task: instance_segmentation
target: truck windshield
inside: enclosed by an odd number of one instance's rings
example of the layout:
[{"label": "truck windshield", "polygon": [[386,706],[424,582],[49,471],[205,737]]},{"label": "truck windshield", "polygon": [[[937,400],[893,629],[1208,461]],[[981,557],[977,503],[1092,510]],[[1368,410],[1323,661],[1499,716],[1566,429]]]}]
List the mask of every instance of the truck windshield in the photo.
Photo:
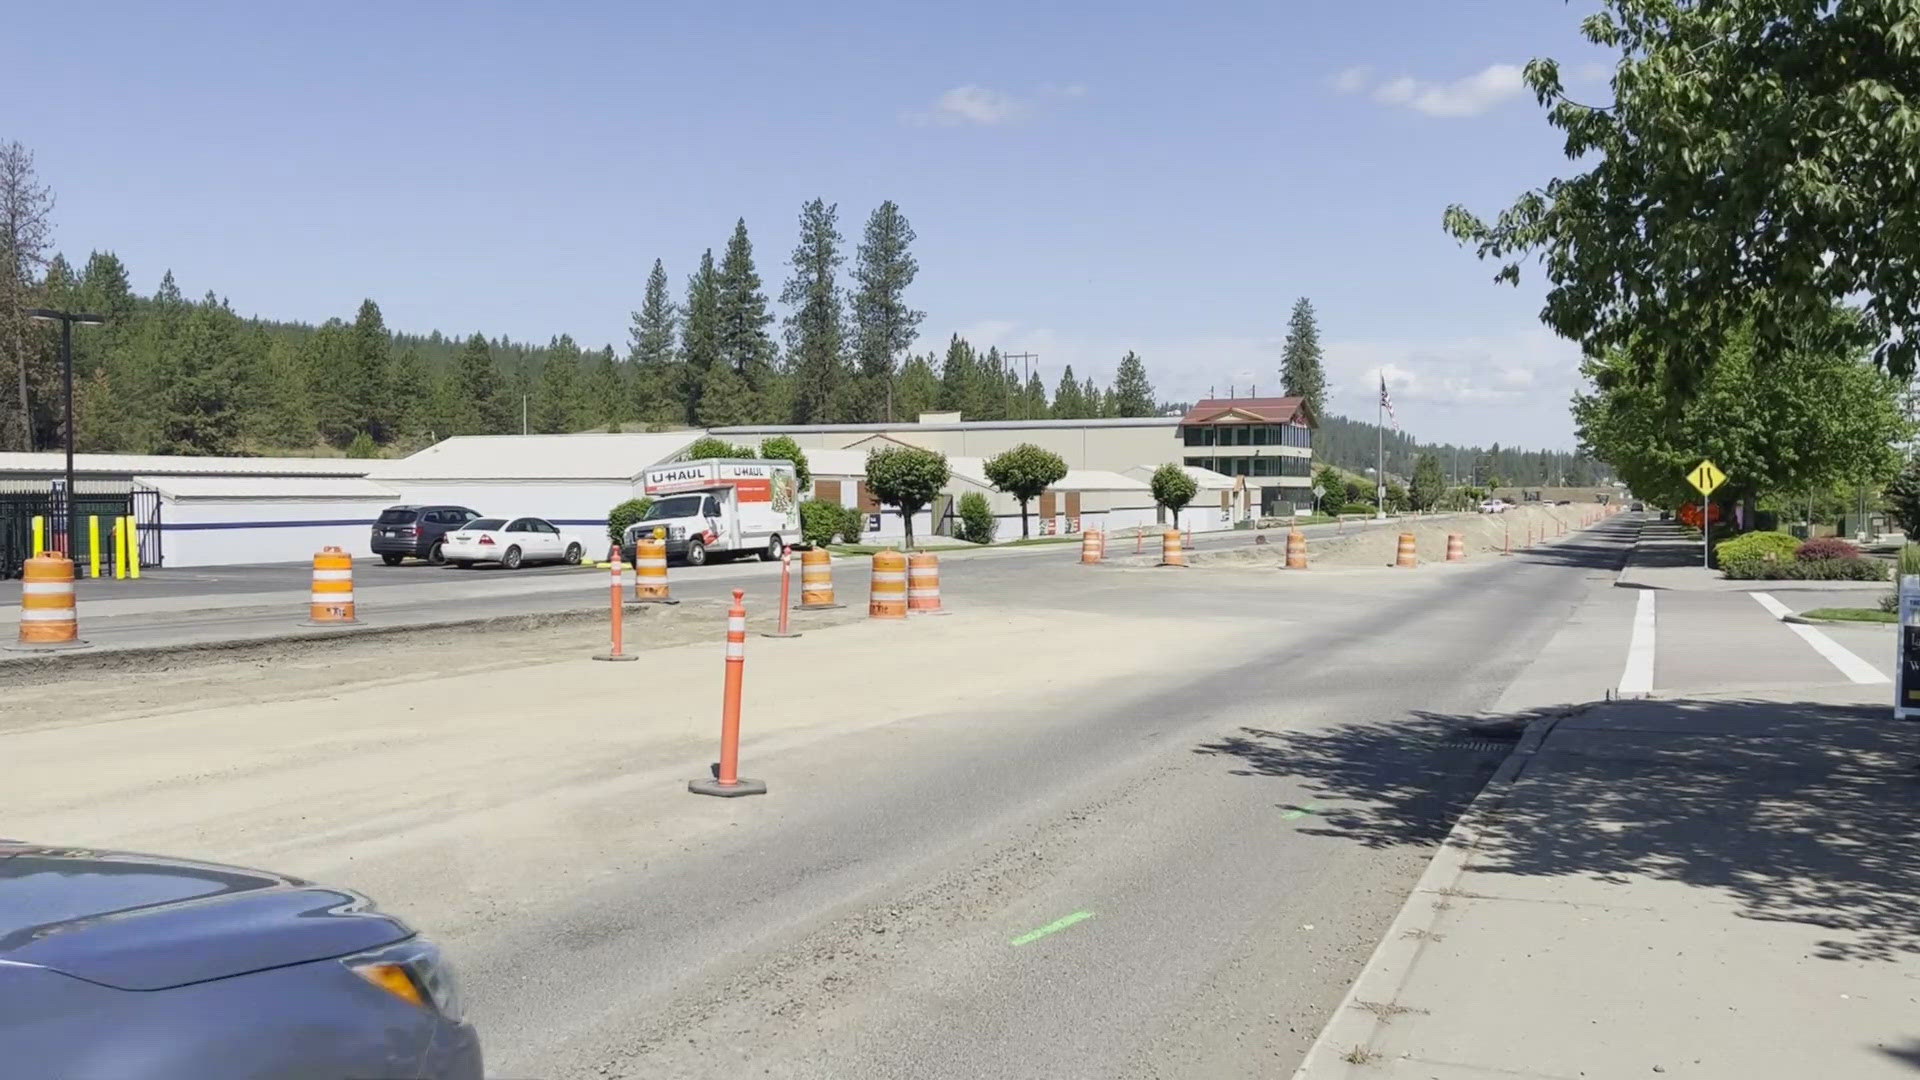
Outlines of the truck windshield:
[{"label": "truck windshield", "polygon": [[703,496],[698,494],[688,494],[661,499],[653,504],[647,511],[642,520],[657,520],[699,516]]}]

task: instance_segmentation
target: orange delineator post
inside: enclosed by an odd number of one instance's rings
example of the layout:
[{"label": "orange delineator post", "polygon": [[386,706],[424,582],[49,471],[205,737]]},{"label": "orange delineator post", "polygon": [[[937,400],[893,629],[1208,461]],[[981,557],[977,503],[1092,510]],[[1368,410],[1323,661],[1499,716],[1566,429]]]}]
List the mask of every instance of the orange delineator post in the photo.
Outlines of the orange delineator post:
[{"label": "orange delineator post", "polygon": [[16,649],[37,651],[81,648],[89,644],[79,638],[75,600],[74,567],[72,561],[55,552],[45,552],[27,559],[24,565],[20,617]]},{"label": "orange delineator post", "polygon": [[917,615],[948,615],[941,605],[937,556],[929,552],[915,552],[908,559],[908,611]]},{"label": "orange delineator post", "polygon": [[1503,549],[1501,553],[1504,556],[1511,555],[1511,529],[1510,522],[1503,522]]},{"label": "orange delineator post", "polygon": [[1285,564],[1286,568],[1303,570],[1308,568],[1307,548],[1304,533],[1297,529],[1291,529],[1288,534],[1286,547]]},{"label": "orange delineator post", "polygon": [[831,573],[831,554],[824,548],[810,548],[802,554],[802,577],[801,610],[818,610],[836,608],[843,606],[836,603]]},{"label": "orange delineator post", "polygon": [[1136,526],[1136,549],[1134,554],[1138,555],[1141,553],[1145,531],[1143,526]]},{"label": "orange delineator post", "polygon": [[1098,564],[1103,560],[1104,540],[1103,532],[1096,530],[1087,530],[1082,534],[1083,538],[1080,561],[1084,565]]},{"label": "orange delineator post", "polygon": [[1465,557],[1463,533],[1448,533],[1445,561],[1463,561]]},{"label": "orange delineator post", "polygon": [[1176,529],[1168,529],[1162,535],[1162,559],[1158,566],[1187,566],[1186,557],[1182,546],[1181,533]]},{"label": "orange delineator post", "polygon": [[304,625],[313,626],[333,626],[357,623],[352,582],[351,556],[341,548],[329,545],[314,555],[313,563],[309,618]]},{"label": "orange delineator post", "polygon": [[636,540],[635,579],[634,597],[638,602],[673,604],[678,602],[670,598],[667,570],[666,546],[664,539],[640,538]]},{"label": "orange delineator post", "polygon": [[869,617],[877,619],[904,619],[907,615],[907,559],[899,550],[886,549],[873,554],[870,587]]},{"label": "orange delineator post", "polygon": [[781,578],[777,631],[767,632],[763,631],[761,636],[775,638],[791,638],[801,636],[801,633],[790,631],[789,627],[792,551],[790,547],[783,549],[781,561]]},{"label": "orange delineator post", "polygon": [[638,656],[624,653],[623,648],[624,593],[623,568],[620,545],[614,544],[609,557],[611,585],[611,647],[608,653],[594,656],[595,660],[620,662],[637,660]]},{"label": "orange delineator post", "polygon": [[690,781],[688,786],[691,793],[730,797],[767,793],[765,782],[738,777],[740,715],[743,683],[745,628],[744,590],[734,588],[732,605],[728,613],[720,757],[711,779],[704,778]]},{"label": "orange delineator post", "polygon": [[1401,533],[1398,539],[1395,566],[1399,568],[1410,568],[1417,567],[1418,560],[1414,533]]}]

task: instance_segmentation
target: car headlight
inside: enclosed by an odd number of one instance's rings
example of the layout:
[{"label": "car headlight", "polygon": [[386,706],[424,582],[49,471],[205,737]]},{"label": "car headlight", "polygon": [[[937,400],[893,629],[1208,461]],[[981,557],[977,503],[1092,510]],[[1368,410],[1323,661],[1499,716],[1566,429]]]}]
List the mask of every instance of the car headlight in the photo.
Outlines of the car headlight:
[{"label": "car headlight", "polygon": [[341,962],[350,970],[372,984],[417,1007],[433,1010],[457,1024],[464,1020],[464,1003],[454,970],[437,946],[418,936],[380,949],[343,958]]}]

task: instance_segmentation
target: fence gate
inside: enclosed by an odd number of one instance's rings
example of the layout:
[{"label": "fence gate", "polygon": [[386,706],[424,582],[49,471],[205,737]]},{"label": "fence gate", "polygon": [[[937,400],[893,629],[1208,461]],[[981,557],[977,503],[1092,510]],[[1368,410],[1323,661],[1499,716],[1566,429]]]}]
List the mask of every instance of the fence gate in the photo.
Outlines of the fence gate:
[{"label": "fence gate", "polygon": [[132,514],[138,529],[140,566],[146,568],[162,566],[161,506],[158,492],[150,489],[135,490],[125,483],[80,481],[74,500],[77,536],[67,538],[67,499],[63,483],[38,481],[0,487],[0,579],[21,577],[26,559],[32,555],[32,522],[35,517],[43,518],[44,544],[47,549],[67,552],[75,561],[77,575],[84,575],[92,557],[90,518],[99,518],[102,576],[113,574],[115,550],[112,530],[119,519]]}]

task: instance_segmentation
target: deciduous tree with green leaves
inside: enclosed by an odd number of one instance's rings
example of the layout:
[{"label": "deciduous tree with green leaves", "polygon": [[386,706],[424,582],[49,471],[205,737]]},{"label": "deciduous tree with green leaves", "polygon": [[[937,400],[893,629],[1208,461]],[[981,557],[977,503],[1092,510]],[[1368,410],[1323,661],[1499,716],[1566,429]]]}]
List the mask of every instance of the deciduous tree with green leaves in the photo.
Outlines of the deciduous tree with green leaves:
[{"label": "deciduous tree with green leaves", "polygon": [[950,467],[944,454],[915,447],[895,446],[874,449],[869,452],[866,465],[867,484],[874,497],[882,503],[896,507],[902,515],[905,531],[905,548],[913,548],[913,515],[931,503],[950,480]]},{"label": "deciduous tree with green leaves", "polygon": [[1058,454],[1029,443],[1022,443],[987,460],[984,464],[985,475],[995,488],[1014,497],[1021,508],[1021,534],[1023,539],[1029,536],[1028,504],[1048,487],[1064,478],[1069,470],[1066,463]]},{"label": "deciduous tree with green leaves", "polygon": [[761,441],[758,457],[768,460],[787,460],[795,466],[798,487],[801,493],[810,492],[812,476],[807,456],[797,442],[791,436],[777,435]]},{"label": "deciduous tree with green leaves", "polygon": [[1150,487],[1157,504],[1168,509],[1172,516],[1172,524],[1176,530],[1179,526],[1179,513],[1198,495],[1198,483],[1178,464],[1169,462],[1157,468],[1150,479]]},{"label": "deciduous tree with green leaves", "polygon": [[1413,510],[1426,511],[1436,506],[1445,492],[1446,484],[1437,458],[1429,453],[1423,453],[1416,459],[1409,494],[1409,500]]},{"label": "deciduous tree with green leaves", "polygon": [[689,461],[710,458],[754,459],[758,456],[753,447],[731,443],[714,436],[702,436],[689,446],[682,456]]},{"label": "deciduous tree with green leaves", "polygon": [[[1805,347],[1811,327],[1844,337],[1818,345],[1872,345],[1881,364],[1901,378],[1913,373],[1920,335],[1920,231],[1911,224],[1920,186],[1914,139],[1920,132],[1920,18],[1905,0],[1844,0],[1838,3],[1779,0],[1607,0],[1580,25],[1590,43],[1618,53],[1609,92],[1594,102],[1569,97],[1557,62],[1539,58],[1526,65],[1524,79],[1564,137],[1567,157],[1590,167],[1524,193],[1490,223],[1455,205],[1444,213],[1444,229],[1501,266],[1495,280],[1518,282],[1521,260],[1537,256],[1550,286],[1542,316],[1548,326],[1598,356],[1627,347],[1643,360],[1658,356],[1669,383],[1685,389],[1700,381],[1736,332],[1749,336],[1763,357]],[[1837,325],[1826,314],[1840,302],[1861,304],[1861,319]]]}]

